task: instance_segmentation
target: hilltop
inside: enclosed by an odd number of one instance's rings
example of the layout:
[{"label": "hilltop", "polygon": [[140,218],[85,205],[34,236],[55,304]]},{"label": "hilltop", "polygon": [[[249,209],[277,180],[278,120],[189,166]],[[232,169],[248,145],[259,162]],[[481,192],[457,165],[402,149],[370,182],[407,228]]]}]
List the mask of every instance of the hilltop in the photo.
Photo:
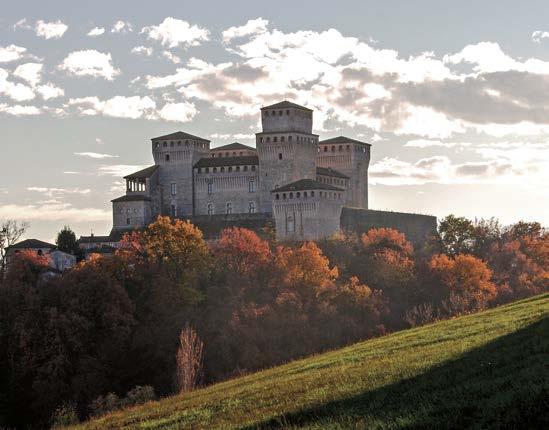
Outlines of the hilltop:
[{"label": "hilltop", "polygon": [[176,396],[107,415],[75,427],[82,429],[100,429],[145,428],[149,429],[274,428],[461,428],[468,427],[485,428],[506,427],[539,428],[547,425],[549,379],[547,365],[549,349],[549,293],[486,311],[396,333],[207,387],[185,395]]}]

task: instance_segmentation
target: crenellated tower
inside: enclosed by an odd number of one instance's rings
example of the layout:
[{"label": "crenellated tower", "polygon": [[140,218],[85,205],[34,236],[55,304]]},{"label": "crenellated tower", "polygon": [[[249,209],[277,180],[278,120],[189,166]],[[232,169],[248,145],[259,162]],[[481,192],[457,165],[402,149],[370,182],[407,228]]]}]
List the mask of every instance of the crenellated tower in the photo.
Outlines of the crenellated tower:
[{"label": "crenellated tower", "polygon": [[312,133],[313,111],[305,107],[286,101],[261,108],[262,131],[256,134],[256,146],[259,159],[260,182],[261,186],[260,197],[261,212],[272,213],[271,190],[301,179],[316,180],[316,160],[318,140],[318,135]]}]

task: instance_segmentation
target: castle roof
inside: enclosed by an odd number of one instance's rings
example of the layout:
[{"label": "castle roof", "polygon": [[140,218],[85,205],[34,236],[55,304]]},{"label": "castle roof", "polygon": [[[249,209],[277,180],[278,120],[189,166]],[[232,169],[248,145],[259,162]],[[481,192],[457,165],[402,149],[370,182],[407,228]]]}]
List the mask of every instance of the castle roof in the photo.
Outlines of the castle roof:
[{"label": "castle roof", "polygon": [[195,168],[210,167],[232,166],[241,165],[259,165],[258,156],[252,155],[254,156],[246,156],[224,157],[211,157],[201,158],[194,166]]},{"label": "castle roof", "polygon": [[329,168],[323,167],[317,167],[315,172],[319,175],[328,176],[339,178],[349,179],[349,177],[342,173],[338,171],[328,167]]},{"label": "castle roof", "polygon": [[311,179],[302,179],[282,186],[274,189],[270,192],[285,192],[290,191],[313,190],[321,190],[340,191],[344,191],[343,189],[316,181]]},{"label": "castle roof", "polygon": [[27,239],[12,245],[7,248],[12,249],[36,249],[49,248],[53,249],[57,246],[37,239]]},{"label": "castle roof", "polygon": [[112,242],[112,240],[110,240],[110,236],[103,236],[92,235],[88,236],[82,236],[78,239],[77,243],[81,244],[82,243],[101,243]]},{"label": "castle roof", "polygon": [[149,201],[152,199],[149,197],[144,195],[136,194],[128,194],[130,195],[125,195],[115,199],[111,200],[111,202],[121,202],[140,201]]},{"label": "castle roof", "polygon": [[313,110],[295,103],[284,100],[284,101],[280,102],[267,106],[262,107],[261,110],[268,109],[279,109],[294,108],[303,110],[310,111],[312,112]]},{"label": "castle roof", "polygon": [[339,136],[337,137],[336,137],[320,141],[319,140],[319,144],[335,144],[350,143],[354,143],[364,145],[371,146],[371,144],[353,139],[343,136]]},{"label": "castle roof", "polygon": [[234,142],[229,144],[214,148],[209,149],[212,151],[225,150],[249,150],[256,151],[256,148],[242,144],[238,142]]},{"label": "castle roof", "polygon": [[153,165],[137,172],[131,174],[124,177],[124,179],[143,179],[148,178],[157,170],[159,166],[157,165]]},{"label": "castle roof", "polygon": [[166,135],[153,138],[150,140],[154,141],[158,140],[183,139],[200,140],[201,141],[210,142],[210,140],[190,134],[185,132],[179,131],[177,131],[177,132]]}]

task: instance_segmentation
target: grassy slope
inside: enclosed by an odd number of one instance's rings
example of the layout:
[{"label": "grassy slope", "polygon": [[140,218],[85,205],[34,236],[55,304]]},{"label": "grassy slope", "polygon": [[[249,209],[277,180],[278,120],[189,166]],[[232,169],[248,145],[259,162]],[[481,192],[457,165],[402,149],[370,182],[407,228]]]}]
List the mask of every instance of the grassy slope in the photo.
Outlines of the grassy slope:
[{"label": "grassy slope", "polygon": [[549,293],[485,312],[400,332],[211,386],[188,395],[173,397],[109,415],[79,426],[86,429],[119,428],[175,429],[184,428],[384,428],[493,428],[510,427],[537,428],[546,424],[549,400]]}]

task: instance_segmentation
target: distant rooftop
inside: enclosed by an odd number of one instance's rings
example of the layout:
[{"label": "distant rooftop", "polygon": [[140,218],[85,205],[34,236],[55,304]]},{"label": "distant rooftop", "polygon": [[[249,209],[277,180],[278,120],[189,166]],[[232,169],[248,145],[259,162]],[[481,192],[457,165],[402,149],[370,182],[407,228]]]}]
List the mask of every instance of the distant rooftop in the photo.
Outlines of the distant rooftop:
[{"label": "distant rooftop", "polygon": [[319,144],[335,144],[350,143],[354,143],[371,146],[371,144],[354,139],[349,138],[344,136],[337,136],[339,137],[330,138],[325,140],[319,141]]},{"label": "distant rooftop", "polygon": [[210,142],[210,140],[190,134],[185,132],[179,131],[176,132],[171,134],[170,134],[153,138],[151,139],[152,141],[161,140],[187,139],[204,141],[206,142]]},{"label": "distant rooftop", "polygon": [[56,245],[52,244],[36,239],[27,239],[10,246],[9,248],[12,249],[36,249],[49,248],[53,249],[57,247]]},{"label": "distant rooftop", "polygon": [[211,157],[201,158],[194,166],[195,168],[210,167],[232,166],[241,165],[259,165],[258,157],[254,155],[250,156],[223,157]]},{"label": "distant rooftop", "polygon": [[344,191],[343,189],[316,181],[311,179],[302,179],[291,183],[274,189],[272,192],[285,192],[290,191],[313,190],[321,190],[340,191]]},{"label": "distant rooftop", "polygon": [[291,102],[284,100],[286,101],[279,102],[272,105],[262,107],[261,110],[268,109],[278,109],[295,108],[312,112],[313,110],[295,103]]},{"label": "distant rooftop", "polygon": [[131,174],[124,177],[124,179],[143,179],[148,178],[157,170],[159,166],[157,165],[153,165],[137,172]]},{"label": "distant rooftop", "polygon": [[120,202],[139,201],[149,201],[152,199],[151,198],[144,195],[134,194],[130,195],[125,195],[115,199],[111,200],[111,202]]},{"label": "distant rooftop", "polygon": [[256,151],[256,148],[242,144],[238,142],[234,142],[229,144],[218,147],[212,148],[211,147],[211,151],[226,150],[249,150]]},{"label": "distant rooftop", "polygon": [[340,178],[349,179],[349,177],[342,173],[338,171],[331,168],[321,167],[317,167],[316,169],[316,173],[321,175],[335,177]]}]

